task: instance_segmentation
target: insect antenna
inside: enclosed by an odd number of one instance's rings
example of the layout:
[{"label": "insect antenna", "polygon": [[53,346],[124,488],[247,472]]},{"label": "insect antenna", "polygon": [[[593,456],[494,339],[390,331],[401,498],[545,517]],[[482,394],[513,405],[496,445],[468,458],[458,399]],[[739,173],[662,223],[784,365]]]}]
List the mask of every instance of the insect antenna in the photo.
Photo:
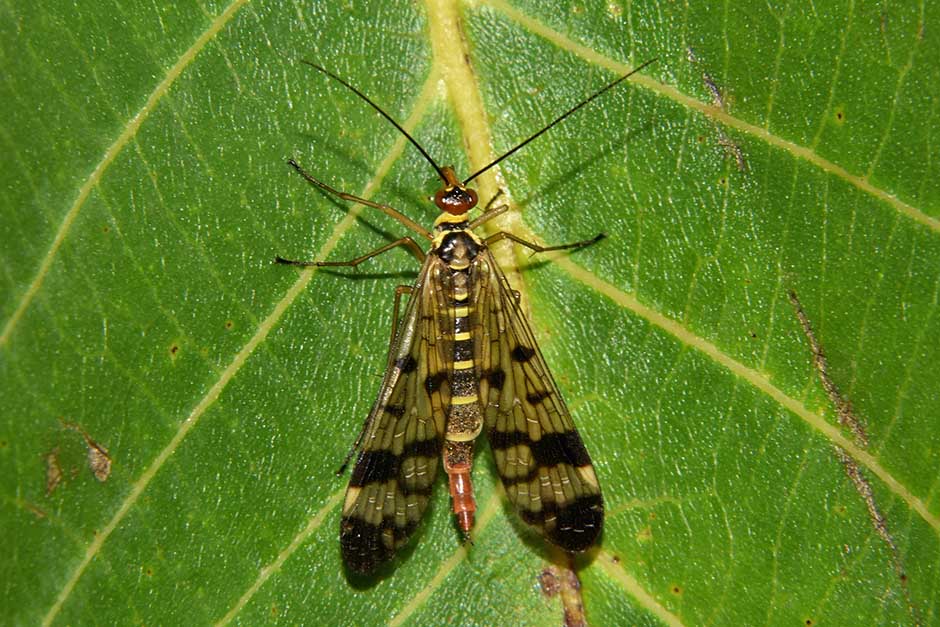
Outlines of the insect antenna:
[{"label": "insect antenna", "polygon": [[565,112],[541,129],[485,166],[463,180],[463,185],[467,185],[471,181],[513,154],[586,105],[651,64],[658,59],[652,58],[639,66],[600,89]]},{"label": "insect antenna", "polygon": [[425,149],[394,119],[373,101],[367,96],[354,86],[336,74],[308,60],[300,60],[305,64],[317,70],[342,84],[358,96],[367,103],[387,120],[400,132],[404,135],[421,154],[434,168],[445,183],[449,183],[445,174],[443,168],[436,163]]}]

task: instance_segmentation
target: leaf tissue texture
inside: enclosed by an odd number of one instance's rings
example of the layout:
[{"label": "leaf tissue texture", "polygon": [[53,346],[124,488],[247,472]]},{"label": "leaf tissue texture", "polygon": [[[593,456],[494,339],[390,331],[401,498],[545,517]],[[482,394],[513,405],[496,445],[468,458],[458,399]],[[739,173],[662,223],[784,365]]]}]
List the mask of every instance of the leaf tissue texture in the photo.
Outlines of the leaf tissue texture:
[{"label": "leaf tissue texture", "polygon": [[[273,258],[346,260],[407,234],[399,222],[318,192],[286,165],[289,157],[332,186],[391,205],[430,229],[437,175],[396,130],[353,94],[300,62],[312,60],[348,79],[402,124],[440,162],[468,176],[604,84],[654,56],[658,61],[474,181],[484,205],[501,188],[511,210],[486,227],[549,245],[608,235],[585,250],[534,257],[506,241],[493,247],[530,317],[533,329],[597,469],[607,509],[602,545],[576,561],[585,613],[592,625],[940,625],[940,393],[940,7],[937,3],[593,2],[486,1],[101,3],[12,1],[0,8],[0,488],[0,622],[7,624],[152,624],[559,625],[563,619],[561,597],[542,594],[538,575],[558,558],[520,523],[502,494],[488,447],[480,443],[473,479],[480,509],[473,546],[464,546],[452,523],[445,485],[438,485],[424,522],[390,569],[367,581],[346,575],[337,535],[345,478],[333,475],[375,399],[385,361],[395,286],[412,282],[419,265],[406,248],[395,249],[350,272],[296,271]],[[807,336],[787,295],[796,292],[814,337]],[[840,415],[832,390],[851,403],[851,421]],[[812,349],[825,352],[825,384]]]}]

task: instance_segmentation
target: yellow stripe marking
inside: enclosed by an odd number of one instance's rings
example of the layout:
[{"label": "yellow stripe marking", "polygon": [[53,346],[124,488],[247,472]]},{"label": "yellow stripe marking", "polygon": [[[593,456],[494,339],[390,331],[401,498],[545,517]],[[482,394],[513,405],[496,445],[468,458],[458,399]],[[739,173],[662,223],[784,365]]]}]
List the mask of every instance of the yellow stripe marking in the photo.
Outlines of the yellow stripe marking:
[{"label": "yellow stripe marking", "polygon": [[454,370],[464,370],[468,369],[473,368],[474,364],[474,360],[461,360],[459,361],[455,361],[453,365]]},{"label": "yellow stripe marking", "polygon": [[348,514],[353,508],[361,492],[361,487],[353,486],[349,486],[346,493],[342,511],[344,515]]},{"label": "yellow stripe marking", "polygon": [[456,396],[451,398],[451,405],[464,405],[474,403],[478,401],[478,395],[475,394],[467,396]]},{"label": "yellow stripe marking", "polygon": [[478,429],[471,432],[459,432],[446,434],[446,440],[450,442],[467,442],[475,440],[479,435],[482,429],[482,424],[480,429]]},{"label": "yellow stripe marking", "polygon": [[470,311],[469,307],[465,306],[460,307],[453,308],[453,313],[455,317],[459,318],[461,317],[465,317],[469,315]]},{"label": "yellow stripe marking", "polygon": [[441,213],[436,219],[433,226],[438,226],[443,223],[454,224],[459,224],[467,221],[467,216],[463,214],[458,215],[446,213]]},{"label": "yellow stripe marking", "polygon": [[471,336],[469,332],[463,332],[455,334],[454,339],[456,341],[468,340],[472,337]]}]

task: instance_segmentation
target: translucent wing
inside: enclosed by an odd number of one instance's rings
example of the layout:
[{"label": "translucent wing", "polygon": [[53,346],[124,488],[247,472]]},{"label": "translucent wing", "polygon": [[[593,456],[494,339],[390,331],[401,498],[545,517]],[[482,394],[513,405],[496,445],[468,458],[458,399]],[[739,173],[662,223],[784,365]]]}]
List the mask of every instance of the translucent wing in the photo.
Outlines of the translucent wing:
[{"label": "translucent wing", "polygon": [[595,543],[601,531],[603,522],[603,503],[598,482],[588,454],[537,345],[530,327],[508,282],[488,250],[482,250],[473,266],[474,280],[479,289],[473,326],[480,339],[476,344],[476,360],[479,370],[481,400],[484,404],[485,424],[498,471],[509,498],[524,521],[538,529],[548,540],[569,552],[583,551]]},{"label": "translucent wing", "polygon": [[449,389],[447,385],[447,363],[435,341],[441,336],[435,309],[436,290],[433,283],[439,259],[429,254],[422,269],[390,350],[390,362],[378,398],[367,419],[360,450],[347,490],[341,519],[341,546],[344,559],[349,568],[360,573],[370,573],[382,562],[387,561],[415,530],[427,506],[440,460],[445,408],[449,402]]}]

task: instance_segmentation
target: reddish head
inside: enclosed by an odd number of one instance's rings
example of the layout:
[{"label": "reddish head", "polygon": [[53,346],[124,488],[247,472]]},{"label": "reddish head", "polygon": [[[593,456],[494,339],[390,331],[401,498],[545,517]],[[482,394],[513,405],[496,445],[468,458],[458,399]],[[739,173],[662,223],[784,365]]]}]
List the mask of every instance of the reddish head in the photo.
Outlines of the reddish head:
[{"label": "reddish head", "polygon": [[441,211],[454,215],[461,215],[466,213],[478,203],[478,196],[474,190],[466,187],[458,180],[452,166],[446,166],[439,170],[445,182],[443,187],[437,191],[434,197],[434,202]]}]

